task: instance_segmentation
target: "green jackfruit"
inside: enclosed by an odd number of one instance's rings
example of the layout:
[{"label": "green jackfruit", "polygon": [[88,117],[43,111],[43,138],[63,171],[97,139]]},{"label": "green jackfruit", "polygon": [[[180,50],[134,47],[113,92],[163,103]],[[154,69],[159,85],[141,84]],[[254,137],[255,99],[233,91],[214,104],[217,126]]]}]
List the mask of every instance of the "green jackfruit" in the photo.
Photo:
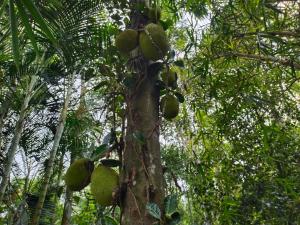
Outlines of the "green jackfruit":
[{"label": "green jackfruit", "polygon": [[66,173],[64,178],[66,186],[72,191],[79,191],[81,190],[89,184],[91,179],[91,175],[93,171],[94,167],[93,162],[88,159],[84,158],[83,158],[75,161],[74,161],[68,169]]},{"label": "green jackfruit", "polygon": [[112,169],[110,167],[102,166],[104,165],[99,165],[94,171],[92,174],[91,179],[91,192],[98,203],[103,206],[108,206],[113,204],[113,192],[117,190],[119,181],[119,177],[117,173]]},{"label": "green jackfruit", "polygon": [[130,29],[128,29],[122,32],[116,37],[115,44],[119,51],[125,54],[127,54],[138,46],[138,33],[136,30]]},{"label": "green jackfruit", "polygon": [[141,50],[143,54],[147,59],[155,61],[156,60],[161,59],[167,54],[169,47],[167,36],[165,32],[161,26],[153,23],[150,23],[145,27],[143,32],[140,34],[139,38],[139,42]]},{"label": "green jackfruit", "polygon": [[160,107],[162,114],[165,119],[170,120],[174,118],[178,115],[179,111],[179,104],[178,100],[175,96],[168,94],[162,98],[160,103]]},{"label": "green jackfruit", "polygon": [[177,76],[176,71],[172,68],[168,69],[170,70],[165,69],[161,74],[161,78],[162,80],[167,86],[174,87],[176,86]]}]

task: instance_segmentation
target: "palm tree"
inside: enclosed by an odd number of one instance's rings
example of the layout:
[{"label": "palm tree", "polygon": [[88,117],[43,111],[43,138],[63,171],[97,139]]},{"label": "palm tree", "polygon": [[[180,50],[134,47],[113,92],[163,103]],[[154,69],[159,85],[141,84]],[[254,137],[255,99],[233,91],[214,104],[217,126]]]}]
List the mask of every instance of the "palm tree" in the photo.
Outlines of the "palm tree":
[{"label": "palm tree", "polygon": [[[38,91],[39,87],[36,87],[36,82],[37,84],[38,78],[37,74],[40,70],[40,65],[42,64],[38,62],[35,67],[37,68],[31,69],[31,73],[28,77],[28,74],[27,77],[28,81],[24,84],[26,84],[25,95],[20,111],[19,120],[18,118],[14,132],[14,136],[11,142],[10,146],[8,150],[5,167],[3,176],[0,187],[0,202],[2,202],[8,182],[10,173],[11,171],[13,160],[18,147],[22,132],[24,124],[26,117],[28,114],[28,109],[29,103],[31,99],[34,95],[36,91]],[[25,70],[25,72],[30,72],[30,70]]]}]

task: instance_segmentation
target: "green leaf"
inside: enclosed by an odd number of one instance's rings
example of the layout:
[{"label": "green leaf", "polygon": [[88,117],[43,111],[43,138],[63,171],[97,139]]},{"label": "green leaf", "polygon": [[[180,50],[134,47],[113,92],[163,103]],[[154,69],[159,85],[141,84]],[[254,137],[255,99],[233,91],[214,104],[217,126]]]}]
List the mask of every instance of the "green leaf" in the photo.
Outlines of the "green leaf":
[{"label": "green leaf", "polygon": [[104,216],[105,225],[118,225],[119,223],[113,218],[109,216]]},{"label": "green leaf", "polygon": [[184,97],[181,93],[177,92],[174,93],[180,103],[183,103],[185,101]]},{"label": "green leaf", "polygon": [[16,16],[14,7],[13,0],[10,0],[9,3],[9,10],[10,24],[12,39],[12,47],[14,60],[17,67],[19,70],[20,60],[19,44],[18,35],[18,24]]},{"label": "green leaf", "polygon": [[29,38],[34,49],[36,53],[37,56],[38,54],[38,48],[36,42],[35,37],[30,24],[29,21],[28,15],[27,15],[23,6],[20,1],[21,0],[16,0],[16,4],[19,11],[21,20],[25,27],[25,30]]},{"label": "green leaf", "polygon": [[137,80],[133,77],[129,76],[127,77],[123,80],[123,84],[128,88],[131,89],[129,88],[133,88],[136,81]]},{"label": "green leaf", "polygon": [[7,3],[7,0],[4,0],[2,3],[2,4],[0,8],[0,20],[1,18]]},{"label": "green leaf", "polygon": [[160,20],[159,22],[161,26],[162,26],[164,30],[166,30],[173,25],[173,21],[170,19],[165,20],[167,21]]},{"label": "green leaf", "polygon": [[179,212],[175,212],[171,215],[171,219],[168,220],[167,224],[170,225],[175,225],[179,224],[181,220],[181,216],[180,216]]},{"label": "green leaf", "polygon": [[168,93],[168,90],[164,89],[163,89],[161,90],[160,91],[160,96],[163,96]]},{"label": "green leaf", "polygon": [[147,203],[146,208],[149,214],[155,218],[160,220],[161,218],[161,213],[160,209],[156,203]]},{"label": "green leaf", "polygon": [[160,80],[158,80],[156,81],[156,85],[160,90],[164,90],[166,88],[166,84],[162,81]]},{"label": "green leaf", "polygon": [[172,216],[170,215],[174,213],[175,212],[176,212],[178,206],[177,195],[168,195],[165,199],[164,203],[165,207],[165,212],[166,214]]},{"label": "green leaf", "polygon": [[117,167],[121,166],[121,161],[113,159],[104,159],[100,161],[104,166],[111,167]]},{"label": "green leaf", "polygon": [[102,81],[92,89],[96,90],[95,91],[99,89],[104,86],[108,85],[110,83],[107,81]]},{"label": "green leaf", "polygon": [[134,132],[133,135],[134,139],[135,139],[141,144],[145,144],[145,138],[142,132],[138,131]]},{"label": "green leaf", "polygon": [[49,38],[55,45],[56,41],[55,38],[52,33],[48,27],[48,26],[44,20],[42,16],[37,8],[31,0],[24,0],[22,2],[28,10],[29,11],[31,15],[34,19],[40,26],[40,27],[45,34],[46,34],[47,38]]},{"label": "green leaf", "polygon": [[73,199],[76,204],[78,204],[80,201],[80,197],[78,196],[73,196]]},{"label": "green leaf", "polygon": [[184,65],[184,61],[182,60],[178,60],[174,62],[175,65],[179,67],[182,67],[183,69]]},{"label": "green leaf", "polygon": [[109,149],[107,144],[103,144],[101,145],[95,149],[94,154],[96,155],[103,154]]}]

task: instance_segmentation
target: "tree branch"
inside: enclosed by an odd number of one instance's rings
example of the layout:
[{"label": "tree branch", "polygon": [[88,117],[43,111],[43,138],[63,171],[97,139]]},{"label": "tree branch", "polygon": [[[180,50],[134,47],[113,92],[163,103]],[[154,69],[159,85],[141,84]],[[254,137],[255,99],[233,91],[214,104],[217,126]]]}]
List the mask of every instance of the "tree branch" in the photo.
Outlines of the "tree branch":
[{"label": "tree branch", "polygon": [[300,37],[300,32],[294,31],[275,31],[265,32],[255,31],[257,32],[240,33],[239,33],[233,36],[240,38],[247,36],[256,35],[262,35],[264,36],[269,35],[274,36],[291,37]]},{"label": "tree branch", "polygon": [[300,70],[300,64],[290,59],[282,58],[282,59],[271,56],[258,55],[254,54],[249,54],[236,52],[230,51],[232,52],[228,52],[222,53],[218,56],[220,57],[235,56],[243,58],[251,59],[268,62],[272,62],[280,64],[284,66],[292,67],[296,70]]}]

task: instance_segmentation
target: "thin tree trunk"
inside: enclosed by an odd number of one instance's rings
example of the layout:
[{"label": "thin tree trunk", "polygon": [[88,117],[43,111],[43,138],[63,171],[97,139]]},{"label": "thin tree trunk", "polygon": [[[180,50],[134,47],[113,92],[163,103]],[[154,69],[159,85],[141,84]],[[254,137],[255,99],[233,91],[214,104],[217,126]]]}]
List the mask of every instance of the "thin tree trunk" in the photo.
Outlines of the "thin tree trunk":
[{"label": "thin tree trunk", "polygon": [[[62,218],[61,225],[69,225],[71,224],[72,206],[72,202],[73,192],[68,188],[66,188],[66,192],[65,199],[63,214]],[[81,110],[84,109],[85,109],[85,101],[84,96],[86,92],[86,90],[84,77],[81,73],[81,82],[80,97],[80,101],[79,106],[77,110],[78,114],[79,119],[82,115],[83,117]],[[70,164],[71,165],[74,161],[76,157],[75,151],[71,151]],[[78,134],[76,131],[75,140],[75,141],[79,140],[80,132]],[[78,149],[76,145],[74,149]]]},{"label": "thin tree trunk", "polygon": [[48,164],[45,171],[45,175],[39,198],[31,223],[31,225],[38,225],[41,213],[44,203],[48,188],[50,180],[53,170],[54,162],[59,145],[62,134],[64,129],[66,117],[67,115],[68,106],[70,101],[72,90],[73,82],[75,74],[72,74],[72,76],[70,80],[67,92],[62,110],[60,116],[59,120],[54,139],[54,142],[51,150]]},{"label": "thin tree trunk", "polygon": [[[61,225],[69,225],[71,224],[72,206],[72,202],[73,192],[68,188],[66,188],[65,200],[63,214],[62,218]],[[71,151],[71,156],[70,165],[74,162],[75,156],[74,158],[74,153],[73,155]]]},{"label": "thin tree trunk", "polygon": [[[146,207],[147,203],[155,203],[160,209],[163,215],[164,187],[161,159],[159,137],[159,89],[155,84],[158,75],[148,74],[148,65],[147,61],[143,60],[142,64],[144,68],[139,71],[136,87],[127,94],[127,127],[125,143],[125,148],[122,161],[121,192],[121,225],[151,225],[158,221],[148,213]],[[131,23],[133,28],[137,29],[141,23],[146,24],[142,16],[133,12],[131,18]],[[136,1],[131,1],[132,4],[136,4]]]},{"label": "thin tree trunk", "polygon": [[[3,140],[3,136],[2,132],[4,125],[4,120],[9,110],[9,106],[10,102],[9,99],[11,96],[10,97],[6,97],[0,107],[0,113],[1,111],[0,116],[0,150],[1,152]],[[12,89],[15,90],[15,88]]]},{"label": "thin tree trunk", "polygon": [[2,111],[0,117],[0,152],[2,148],[2,141],[3,137],[2,136],[2,132],[4,125],[4,119],[8,111],[8,106],[7,108],[6,104],[2,104],[4,105],[1,105],[1,109]]},{"label": "thin tree trunk", "polygon": [[3,198],[6,188],[7,187],[12,166],[14,157],[18,147],[26,116],[27,116],[27,110],[29,102],[32,97],[33,93],[33,89],[36,83],[38,77],[36,76],[32,76],[26,92],[26,94],[23,103],[21,107],[20,115],[15,127],[14,136],[7,154],[6,163],[4,170],[4,174],[1,182],[0,189],[0,205],[2,202]]},{"label": "thin tree trunk", "polygon": [[[59,182],[60,184],[63,169],[63,165],[64,153],[62,153],[60,158],[59,165],[58,174],[57,178],[56,187],[59,187]],[[51,224],[55,224],[56,218],[56,212],[57,214],[56,205],[59,197],[58,196],[60,193],[57,191],[54,197],[54,198],[53,202],[55,206],[52,218],[51,219]]]},{"label": "thin tree trunk", "polygon": [[63,213],[61,225],[70,225],[71,223],[72,207],[72,202],[73,192],[68,188],[66,188],[66,191],[65,200]]}]

